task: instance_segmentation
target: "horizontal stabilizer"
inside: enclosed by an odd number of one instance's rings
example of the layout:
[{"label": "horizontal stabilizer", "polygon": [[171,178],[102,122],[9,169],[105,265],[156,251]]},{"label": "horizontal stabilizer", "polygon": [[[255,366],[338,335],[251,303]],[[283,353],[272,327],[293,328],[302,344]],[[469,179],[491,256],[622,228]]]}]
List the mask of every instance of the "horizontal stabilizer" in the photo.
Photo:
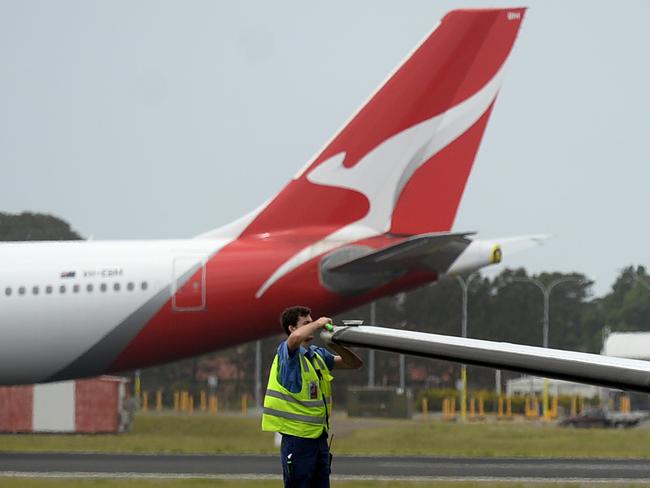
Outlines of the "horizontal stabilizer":
[{"label": "horizontal stabilizer", "polygon": [[534,248],[541,246],[553,236],[547,234],[538,234],[534,235],[530,235],[492,239],[499,243],[503,253],[508,256]]},{"label": "horizontal stabilizer", "polygon": [[471,364],[527,373],[539,376],[562,379],[620,389],[632,390],[650,393],[650,362],[569,351],[507,343],[473,339],[371,326],[359,326],[357,327],[336,327],[333,333],[323,332],[321,336],[328,341],[347,346],[359,346],[380,350]]},{"label": "horizontal stabilizer", "polygon": [[407,270],[413,268],[421,269],[425,268],[432,271],[446,271],[453,262],[471,242],[467,237],[473,233],[436,233],[420,235],[409,238],[399,243],[359,257],[353,258],[341,263],[327,267],[328,272],[351,274],[382,271],[392,269],[400,269]]}]

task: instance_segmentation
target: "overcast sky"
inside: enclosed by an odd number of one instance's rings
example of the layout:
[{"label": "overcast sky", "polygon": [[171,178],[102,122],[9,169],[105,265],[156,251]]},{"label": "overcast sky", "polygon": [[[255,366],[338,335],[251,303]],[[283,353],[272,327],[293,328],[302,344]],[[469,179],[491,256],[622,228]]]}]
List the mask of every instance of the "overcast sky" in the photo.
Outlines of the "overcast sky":
[{"label": "overcast sky", "polygon": [[[99,239],[136,239],[189,237],[224,224],[252,209],[281,189],[447,11],[458,7],[497,6],[496,2],[339,0],[323,2],[285,1],[90,1],[0,0],[0,212],[48,212],[66,219],[79,233]],[[507,266],[525,266],[530,271],[580,271],[596,281],[596,295],[607,292],[620,268],[632,264],[649,264],[650,160],[650,1],[617,2],[529,0],[529,10],[508,65],[506,77],[463,198],[454,230],[476,230],[485,238],[547,232],[556,236],[542,248],[504,259]]]}]

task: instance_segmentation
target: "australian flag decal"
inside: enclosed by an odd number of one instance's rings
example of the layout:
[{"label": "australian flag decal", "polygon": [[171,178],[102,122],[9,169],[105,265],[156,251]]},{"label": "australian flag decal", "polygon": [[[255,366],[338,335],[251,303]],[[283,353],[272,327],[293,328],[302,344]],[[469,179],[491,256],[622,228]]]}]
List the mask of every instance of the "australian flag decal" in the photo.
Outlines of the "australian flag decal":
[{"label": "australian flag decal", "polygon": [[65,271],[60,273],[60,278],[74,278],[76,274],[76,272],[74,271]]}]

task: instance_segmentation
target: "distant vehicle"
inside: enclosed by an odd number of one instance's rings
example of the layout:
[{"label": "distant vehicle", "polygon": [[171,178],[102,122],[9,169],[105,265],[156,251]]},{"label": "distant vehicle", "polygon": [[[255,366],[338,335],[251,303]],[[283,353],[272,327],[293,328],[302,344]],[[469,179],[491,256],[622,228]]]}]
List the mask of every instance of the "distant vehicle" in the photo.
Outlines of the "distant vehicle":
[{"label": "distant vehicle", "polygon": [[582,414],[566,418],[559,422],[558,425],[564,427],[593,428],[591,427],[610,428],[628,428],[637,426],[642,419],[646,417],[646,414],[636,413],[623,413],[609,412],[602,409],[593,409]]}]

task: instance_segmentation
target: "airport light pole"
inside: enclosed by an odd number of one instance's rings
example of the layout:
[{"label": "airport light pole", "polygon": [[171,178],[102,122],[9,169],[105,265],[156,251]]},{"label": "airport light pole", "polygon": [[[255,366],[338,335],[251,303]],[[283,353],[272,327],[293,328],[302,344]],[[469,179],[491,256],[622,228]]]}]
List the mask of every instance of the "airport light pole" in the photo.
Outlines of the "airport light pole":
[{"label": "airport light pole", "polygon": [[[577,278],[569,277],[559,278],[552,281],[547,285],[538,279],[530,277],[512,277],[507,281],[514,282],[530,283],[535,285],[543,293],[543,347],[548,349],[549,321],[550,298],[552,290],[558,285],[567,282],[585,283],[585,280]],[[549,419],[548,378],[544,378],[543,387],[543,419]]]},{"label": "airport light pole", "polygon": [[[368,364],[368,387],[375,387],[375,349],[369,349]],[[400,376],[399,384],[400,384],[399,388],[403,391],[405,391],[405,356],[401,353],[399,356],[399,378]],[[370,321],[371,325],[376,325],[376,302],[374,301],[370,303]],[[400,325],[405,326],[405,322]]]},{"label": "airport light pole", "polygon": [[[475,277],[480,275],[474,274],[464,278],[460,275],[456,277],[461,287],[462,293],[462,306],[461,333],[462,337],[467,338],[467,313],[468,291],[470,283]],[[461,364],[461,381],[462,387],[461,392],[460,413],[462,422],[466,422],[467,416],[467,368],[465,364]]]},{"label": "airport light pole", "polygon": [[141,369],[136,369],[134,373],[134,396],[136,400],[136,406],[138,409],[141,405],[142,400],[141,391]]},{"label": "airport light pole", "polygon": [[262,366],[261,355],[261,340],[257,340],[255,344],[255,401],[256,407],[260,408],[263,406],[262,391],[262,384],[261,380],[262,376],[261,370]]},{"label": "airport light pole", "polygon": [[[400,353],[399,358],[399,381],[400,385],[399,388],[402,394],[405,393],[406,389],[405,363],[405,355]],[[406,321],[402,321],[400,324],[400,328],[404,329],[406,326]]]},{"label": "airport light pole", "polygon": [[[375,350],[371,348],[369,349],[368,364],[368,387],[374,387],[375,383]],[[376,324],[376,303],[374,300],[370,305],[370,325],[375,326]]]}]

